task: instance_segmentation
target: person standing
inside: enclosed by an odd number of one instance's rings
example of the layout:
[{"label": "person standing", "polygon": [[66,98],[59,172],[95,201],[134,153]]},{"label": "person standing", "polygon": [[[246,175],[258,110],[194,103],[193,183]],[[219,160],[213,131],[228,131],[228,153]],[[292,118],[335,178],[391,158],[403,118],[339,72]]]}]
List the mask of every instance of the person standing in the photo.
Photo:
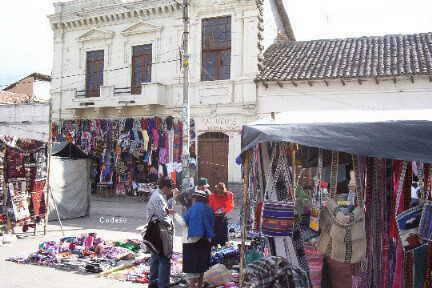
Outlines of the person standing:
[{"label": "person standing", "polygon": [[205,192],[208,195],[206,196],[210,196],[211,192],[209,189],[210,185],[208,183],[208,179],[206,178],[200,178],[198,182],[197,189],[197,190]]},{"label": "person standing", "polygon": [[200,178],[198,181],[196,189],[193,189],[186,192],[181,193],[177,198],[178,202],[182,205],[185,210],[189,209],[192,205],[193,201],[192,200],[192,196],[196,190],[202,191],[206,193],[208,198],[208,196],[212,193],[209,189],[210,185],[208,183],[208,179],[206,178]]},{"label": "person standing", "polygon": [[154,190],[147,205],[148,219],[148,229],[153,229],[153,233],[151,233],[150,239],[144,239],[152,244],[153,248],[151,253],[150,270],[150,281],[149,288],[168,288],[170,283],[171,264],[170,259],[172,255],[173,245],[174,227],[172,215],[175,214],[173,198],[178,192],[174,187],[173,182],[167,177],[162,177],[159,182],[159,189]]},{"label": "person standing", "polygon": [[216,187],[215,193],[212,193],[209,197],[209,204],[215,214],[215,237],[213,240],[213,246],[219,245],[224,246],[228,240],[228,221],[227,214],[233,210],[234,206],[234,197],[233,193],[227,190],[225,184],[221,181]]},{"label": "person standing", "polygon": [[184,241],[183,246],[183,271],[188,279],[191,288],[201,288],[203,284],[203,275],[209,268],[211,253],[211,240],[214,236],[214,215],[212,209],[207,205],[208,197],[204,191],[196,190],[192,195],[192,206],[188,209],[184,215],[184,220],[188,230],[187,233],[187,237]]}]

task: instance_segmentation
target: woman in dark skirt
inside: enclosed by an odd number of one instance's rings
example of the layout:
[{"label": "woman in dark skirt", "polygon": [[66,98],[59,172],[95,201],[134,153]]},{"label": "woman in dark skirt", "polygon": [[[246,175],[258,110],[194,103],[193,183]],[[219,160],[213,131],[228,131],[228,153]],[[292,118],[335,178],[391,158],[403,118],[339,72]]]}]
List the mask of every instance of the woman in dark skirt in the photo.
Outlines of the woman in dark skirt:
[{"label": "woman in dark skirt", "polygon": [[211,252],[211,240],[214,236],[214,215],[212,210],[207,203],[207,194],[202,191],[195,191],[192,196],[193,205],[185,212],[184,219],[188,229],[187,239],[183,244],[183,271],[186,275],[189,281],[190,288],[201,288],[203,284],[203,275],[209,268]]},{"label": "woman in dark skirt", "polygon": [[221,182],[216,187],[215,193],[212,193],[209,198],[209,204],[215,214],[215,224],[214,228],[216,236],[213,240],[213,245],[215,246],[219,245],[224,246],[228,240],[228,219],[226,215],[232,211],[234,207],[234,198],[233,193],[227,190],[225,184]]}]

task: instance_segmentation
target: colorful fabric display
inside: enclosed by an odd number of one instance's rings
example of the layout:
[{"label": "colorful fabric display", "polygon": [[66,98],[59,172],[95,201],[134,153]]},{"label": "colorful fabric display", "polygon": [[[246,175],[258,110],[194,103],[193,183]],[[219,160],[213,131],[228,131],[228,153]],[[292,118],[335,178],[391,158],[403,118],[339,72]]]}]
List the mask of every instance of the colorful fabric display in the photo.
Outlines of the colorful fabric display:
[{"label": "colorful fabric display", "polygon": [[[171,117],[166,121],[154,116],[154,118],[131,118],[116,120],[103,119],[89,120],[68,120],[63,122],[62,133],[54,137],[53,141],[58,141],[62,138],[69,138],[69,141],[77,145],[88,154],[98,159],[99,165],[98,169],[99,173],[98,185],[116,187],[120,182],[119,193],[124,194],[122,184],[129,195],[134,190],[131,183],[141,181],[157,181],[158,175],[154,177],[147,172],[153,167],[157,169],[160,164],[166,164],[174,162],[181,162],[181,151],[183,143],[183,125]],[[150,169],[136,169],[139,164],[144,164]],[[126,169],[117,169],[123,165]],[[58,126],[54,122],[53,127]],[[143,173],[148,174],[143,177]]]},{"label": "colorful fabric display", "polygon": [[404,249],[408,251],[416,248],[424,244],[424,242],[419,236],[419,225],[423,210],[423,206],[416,206],[405,211],[398,215],[396,221],[397,221],[399,233]]},{"label": "colorful fabric display", "polygon": [[309,268],[309,274],[312,286],[312,288],[320,288],[321,286],[324,256],[321,252],[310,245],[306,245],[308,246],[305,246],[305,253]]},{"label": "colorful fabric display", "polygon": [[245,280],[244,287],[249,288],[284,288],[288,287],[305,288],[310,287],[307,273],[302,270],[301,268],[293,266],[284,258],[272,256],[261,259],[250,264],[246,267],[245,274]]},{"label": "colorful fabric display", "polygon": [[432,202],[430,201],[426,201],[428,202],[424,203],[423,209],[420,221],[419,228],[419,236],[428,241],[432,241]]},{"label": "colorful fabric display", "polygon": [[39,216],[44,215],[46,211],[44,195],[44,190],[46,182],[45,180],[43,181],[37,181],[33,182],[35,183],[33,187],[32,188],[31,196],[32,206],[32,214],[35,216]]},{"label": "colorful fabric display", "polygon": [[240,250],[236,247],[227,247],[220,249],[212,253],[210,264],[212,266],[218,264],[224,264],[228,266],[232,266],[233,262],[239,262],[240,254]]},{"label": "colorful fabric display", "polygon": [[277,237],[292,236],[295,222],[296,211],[295,210],[295,204],[292,202],[270,202],[264,204],[263,210],[262,231],[263,234],[270,237]]},{"label": "colorful fabric display", "polygon": [[288,262],[294,266],[299,267],[300,267],[299,259],[298,257],[291,237],[276,237],[272,240],[274,241],[275,251],[274,255],[277,256],[285,258]]}]

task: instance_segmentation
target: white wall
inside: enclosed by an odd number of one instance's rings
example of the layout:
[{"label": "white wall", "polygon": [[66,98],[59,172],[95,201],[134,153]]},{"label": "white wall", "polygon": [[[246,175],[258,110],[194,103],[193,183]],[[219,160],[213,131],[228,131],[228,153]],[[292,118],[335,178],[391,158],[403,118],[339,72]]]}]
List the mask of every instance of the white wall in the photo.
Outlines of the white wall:
[{"label": "white wall", "polygon": [[12,136],[25,139],[32,139],[44,142],[48,142],[49,134],[49,104],[21,104],[19,105],[0,105],[0,122],[2,123],[0,126],[0,135],[8,136]]},{"label": "white wall", "polygon": [[407,79],[398,79],[395,84],[391,78],[385,81],[381,80],[377,83],[373,80],[365,82],[361,85],[356,81],[346,82],[345,86],[339,81],[330,81],[328,86],[323,82],[316,81],[312,83],[312,87],[305,83],[298,83],[297,88],[288,82],[283,84],[282,88],[276,84],[270,84],[267,89],[260,83],[258,87],[258,114],[262,117],[274,112],[326,111],[336,111],[355,110],[368,111],[428,109],[432,108],[432,83],[428,78],[416,77],[414,83]]},{"label": "white wall", "polygon": [[51,96],[50,93],[51,87],[51,83],[48,81],[40,81],[36,80],[33,84],[33,96],[36,101],[41,102],[48,102]]}]

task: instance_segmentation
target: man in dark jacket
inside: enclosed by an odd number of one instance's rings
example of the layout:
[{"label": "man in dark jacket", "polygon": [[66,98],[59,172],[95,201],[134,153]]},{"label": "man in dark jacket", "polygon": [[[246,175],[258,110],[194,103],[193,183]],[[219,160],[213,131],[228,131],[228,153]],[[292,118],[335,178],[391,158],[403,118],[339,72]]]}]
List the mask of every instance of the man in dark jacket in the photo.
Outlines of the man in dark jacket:
[{"label": "man in dark jacket", "polygon": [[[171,215],[175,215],[174,207],[174,203],[168,203],[172,200],[173,196],[177,194],[177,190],[175,189],[172,181],[167,177],[160,178],[159,188],[153,192],[147,205],[147,208],[149,220],[149,228],[153,227],[152,234],[160,237],[160,243],[152,243],[155,247],[157,251],[152,251],[150,273],[150,283],[149,288],[168,288],[170,280],[170,272],[171,268],[170,255],[172,251],[173,238],[173,233],[160,233],[163,231],[174,229],[173,220]],[[167,237],[171,237],[171,239],[165,238]],[[156,228],[154,223],[157,223]],[[153,240],[149,242],[155,242]]]}]

